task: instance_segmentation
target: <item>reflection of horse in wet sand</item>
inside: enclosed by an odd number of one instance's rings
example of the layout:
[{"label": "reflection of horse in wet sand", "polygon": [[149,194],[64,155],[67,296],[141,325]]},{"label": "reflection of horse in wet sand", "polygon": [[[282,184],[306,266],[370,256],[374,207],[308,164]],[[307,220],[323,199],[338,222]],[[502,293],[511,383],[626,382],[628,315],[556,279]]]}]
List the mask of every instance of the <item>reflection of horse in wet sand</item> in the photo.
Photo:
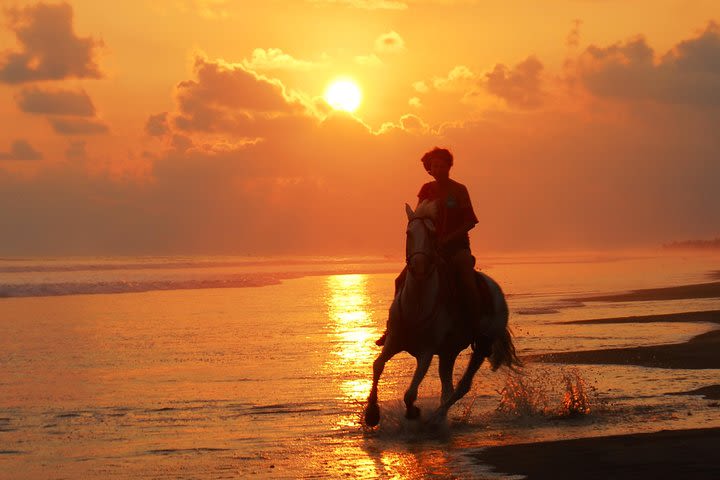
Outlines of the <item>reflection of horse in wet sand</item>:
[{"label": "reflection of horse in wet sand", "polygon": [[[442,387],[440,405],[434,414],[436,420],[444,418],[449,408],[470,390],[472,379],[484,360],[488,358],[493,370],[504,365],[510,367],[520,364],[508,328],[508,308],[502,291],[496,282],[482,272],[477,272],[478,285],[485,293],[486,302],[484,314],[489,318],[489,330],[475,339],[472,323],[452,285],[452,274],[437,251],[435,242],[434,205],[430,202],[423,202],[415,212],[406,204],[408,218],[406,251],[407,255],[407,275],[390,308],[387,335],[383,348],[373,365],[373,382],[364,414],[367,426],[377,426],[380,418],[377,387],[386,362],[399,352],[406,351],[416,358],[417,364],[411,383],[404,396],[407,419],[419,418],[420,412],[415,404],[419,385],[426,374],[434,354],[439,356],[439,374]],[[457,385],[453,387],[453,370],[457,355],[468,346],[472,346],[472,353],[465,372]]]}]

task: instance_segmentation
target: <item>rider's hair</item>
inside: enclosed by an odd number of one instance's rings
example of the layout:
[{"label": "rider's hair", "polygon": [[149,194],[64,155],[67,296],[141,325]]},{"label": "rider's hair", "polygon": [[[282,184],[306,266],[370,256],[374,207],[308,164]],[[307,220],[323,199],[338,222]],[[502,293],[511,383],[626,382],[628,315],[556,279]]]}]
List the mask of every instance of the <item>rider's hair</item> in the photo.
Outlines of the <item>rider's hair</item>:
[{"label": "rider's hair", "polygon": [[421,160],[426,171],[429,172],[432,159],[437,158],[446,161],[451,167],[453,164],[453,155],[448,149],[436,147],[431,150],[427,152],[422,156]]}]

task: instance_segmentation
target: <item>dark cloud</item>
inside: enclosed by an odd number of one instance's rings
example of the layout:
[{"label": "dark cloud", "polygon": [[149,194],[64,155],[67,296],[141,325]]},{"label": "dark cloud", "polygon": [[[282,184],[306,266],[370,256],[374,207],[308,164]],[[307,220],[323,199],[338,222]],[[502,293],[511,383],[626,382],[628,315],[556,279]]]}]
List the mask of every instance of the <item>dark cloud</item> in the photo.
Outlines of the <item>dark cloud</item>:
[{"label": "dark cloud", "polygon": [[225,65],[218,62],[213,62],[197,57],[195,64],[197,79],[181,82],[177,87],[177,98],[180,114],[175,119],[175,125],[182,130],[213,131],[246,130],[258,119],[302,112],[302,106],[287,96],[284,86],[280,82],[256,74],[239,65]]},{"label": "dark cloud", "polygon": [[91,117],[95,115],[95,108],[90,98],[84,90],[76,91],[65,90],[47,91],[36,88],[30,88],[22,90],[16,97],[16,100],[19,107],[23,112],[37,114],[66,115]]},{"label": "dark cloud", "polygon": [[192,147],[193,145],[192,139],[187,136],[178,134],[174,134],[172,137],[171,142],[173,148],[179,151],[185,151]]},{"label": "dark cloud", "polygon": [[[230,132],[239,137],[262,137],[273,132],[279,133],[283,129],[308,120],[308,108],[301,99],[287,92],[283,84],[278,80],[259,75],[243,66],[227,64],[220,61],[214,62],[198,57],[195,63],[195,72],[198,79],[180,82],[177,87],[176,97],[179,111],[172,119],[175,127],[186,132]],[[155,115],[148,122],[148,127],[158,132],[162,118]]]},{"label": "dark cloud", "polygon": [[589,46],[576,62],[576,76],[587,89],[596,96],[632,100],[648,100],[662,103],[707,106],[720,106],[720,26],[711,22],[705,29],[695,37],[681,42],[659,59],[643,37],[637,37],[630,40],[605,47]]},{"label": "dark cloud", "polygon": [[405,49],[405,43],[403,38],[395,31],[392,31],[381,35],[375,40],[375,50],[379,53],[402,53]]},{"label": "dark cloud", "polygon": [[42,158],[42,154],[33,148],[27,141],[20,139],[13,141],[9,152],[0,152],[0,160],[38,160]]},{"label": "dark cloud", "polygon": [[76,119],[58,118],[48,118],[51,124],[56,133],[66,136],[85,135],[95,135],[108,133],[109,129],[107,125],[97,120]]},{"label": "dark cloud", "polygon": [[542,63],[535,56],[531,56],[511,69],[502,64],[497,64],[494,69],[485,76],[485,87],[491,93],[504,99],[509,105],[521,108],[533,108],[542,105],[543,93],[541,89],[541,73],[543,69]]},{"label": "dark cloud", "polygon": [[569,33],[566,39],[566,46],[570,48],[574,48],[579,46],[580,40],[580,27],[582,24],[582,20],[576,18],[573,22],[573,27]]},{"label": "dark cloud", "polygon": [[21,51],[8,53],[0,62],[0,82],[13,84],[44,80],[58,80],[72,77],[81,78],[100,78],[102,75],[95,59],[96,49],[102,43],[89,37],[78,37],[73,30],[72,20],[73,10],[69,3],[53,4],[39,3],[35,5],[19,9],[14,8],[7,10],[10,27],[14,32],[21,46]]},{"label": "dark cloud", "polygon": [[163,136],[169,133],[169,128],[167,118],[168,115],[166,111],[158,114],[150,116],[147,121],[145,127],[145,131],[148,135],[153,136]]}]

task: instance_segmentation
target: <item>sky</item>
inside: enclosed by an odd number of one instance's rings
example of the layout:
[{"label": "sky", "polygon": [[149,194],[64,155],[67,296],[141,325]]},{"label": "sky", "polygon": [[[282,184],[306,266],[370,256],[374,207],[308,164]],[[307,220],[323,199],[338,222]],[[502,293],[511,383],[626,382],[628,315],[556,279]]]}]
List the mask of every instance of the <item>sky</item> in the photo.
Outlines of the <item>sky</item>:
[{"label": "sky", "polygon": [[[402,254],[406,219],[403,203],[415,204],[421,184],[430,180],[418,159],[434,146],[447,147],[456,155],[451,177],[468,186],[479,223],[470,234],[474,253],[655,247],[667,242],[720,237],[720,10],[716,0],[565,0],[492,2],[476,0],[206,0],[19,2],[2,0],[0,30],[0,255],[143,255]],[[362,91],[362,102],[354,113],[332,109],[323,93],[337,78],[349,79]]]}]

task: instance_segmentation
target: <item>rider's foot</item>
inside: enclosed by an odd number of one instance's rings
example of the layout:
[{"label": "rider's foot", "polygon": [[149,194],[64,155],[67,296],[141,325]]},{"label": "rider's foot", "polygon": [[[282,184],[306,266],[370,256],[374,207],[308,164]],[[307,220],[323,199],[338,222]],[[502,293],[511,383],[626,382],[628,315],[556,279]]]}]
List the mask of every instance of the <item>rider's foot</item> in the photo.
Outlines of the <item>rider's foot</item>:
[{"label": "rider's foot", "polygon": [[387,332],[384,332],[381,337],[377,340],[375,342],[376,345],[379,346],[383,346],[385,343],[387,335]]}]

